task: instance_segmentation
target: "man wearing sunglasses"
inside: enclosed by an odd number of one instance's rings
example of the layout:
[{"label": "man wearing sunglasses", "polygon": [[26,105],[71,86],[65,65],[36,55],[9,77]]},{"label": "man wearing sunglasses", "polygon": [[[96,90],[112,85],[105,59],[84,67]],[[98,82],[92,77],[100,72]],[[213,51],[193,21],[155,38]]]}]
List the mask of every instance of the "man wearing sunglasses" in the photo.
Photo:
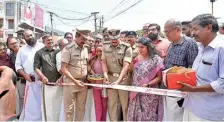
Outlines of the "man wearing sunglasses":
[{"label": "man wearing sunglasses", "polygon": [[[168,69],[174,66],[180,66],[188,68],[191,68],[196,57],[198,53],[198,47],[196,41],[191,38],[184,35],[182,35],[182,26],[180,21],[173,19],[169,19],[165,24],[164,28],[164,32],[171,43],[168,50],[168,53],[165,59],[165,69]],[[182,121],[184,109],[183,108],[178,106],[177,101],[183,101],[183,99],[174,97],[165,96],[164,99],[164,121]]]}]

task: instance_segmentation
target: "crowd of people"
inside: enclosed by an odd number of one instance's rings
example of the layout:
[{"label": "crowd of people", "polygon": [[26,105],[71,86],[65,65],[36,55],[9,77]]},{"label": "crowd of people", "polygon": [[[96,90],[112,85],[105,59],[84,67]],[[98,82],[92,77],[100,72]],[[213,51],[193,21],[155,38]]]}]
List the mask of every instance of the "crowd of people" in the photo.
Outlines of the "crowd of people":
[{"label": "crowd of people", "polygon": [[[215,17],[210,14],[202,14],[197,16],[191,21],[187,21],[181,22],[175,19],[170,19],[166,21],[163,32],[161,32],[161,27],[156,23],[148,23],[144,24],[142,37],[138,36],[136,31],[122,31],[115,29],[104,29],[102,35],[98,34],[90,36],[91,30],[81,30],[77,29],[75,35],[68,32],[61,38],[54,40],[53,36],[47,34],[41,37],[42,43],[36,40],[32,31],[28,30],[24,30],[24,40],[19,40],[13,37],[9,37],[5,43],[0,42],[0,70],[1,74],[0,83],[0,120],[11,120],[15,117],[21,121],[123,121],[224,121],[224,42],[224,25],[219,25]],[[143,93],[130,92],[123,90],[98,87],[89,87],[86,83],[96,84],[119,85],[167,89],[167,87],[163,82],[162,71],[175,66],[180,66],[193,69],[196,73],[196,86],[192,86],[182,81],[177,82],[181,86],[180,91],[188,92],[188,95],[184,98],[165,96]],[[87,80],[88,75],[99,75],[103,76],[103,80]]]}]

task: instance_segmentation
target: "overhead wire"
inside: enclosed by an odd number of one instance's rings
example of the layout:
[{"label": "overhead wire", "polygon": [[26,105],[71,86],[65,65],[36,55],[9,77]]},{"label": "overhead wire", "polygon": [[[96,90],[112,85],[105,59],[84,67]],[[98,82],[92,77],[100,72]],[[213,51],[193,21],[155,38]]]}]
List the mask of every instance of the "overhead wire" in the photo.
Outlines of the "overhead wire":
[{"label": "overhead wire", "polygon": [[119,7],[125,0],[123,0],[118,4],[109,12],[107,13],[110,13]]},{"label": "overhead wire", "polygon": [[60,18],[56,16],[59,21],[63,24],[67,26],[71,26],[70,27],[72,26],[77,27],[82,25],[90,21],[91,16],[86,20],[79,24],[75,25],[71,25],[67,23],[66,23],[60,19]]},{"label": "overhead wire", "polygon": [[53,14],[56,16],[62,19],[69,20],[85,20],[91,17],[93,15],[86,16],[88,17],[80,18],[68,18],[60,16],[57,14]]},{"label": "overhead wire", "polygon": [[138,1],[127,8],[119,12],[110,18],[104,21],[105,22],[106,22],[122,14],[128,10],[132,8],[144,0],[140,0]]},{"label": "overhead wire", "polygon": [[[55,15],[61,23],[67,26],[79,26],[86,23],[87,22],[88,22],[92,15],[88,15],[87,17],[81,18],[73,18],[63,17],[58,14],[54,13],[56,12],[50,12],[53,13],[54,17]],[[62,19],[72,21],[73,20],[74,21],[79,20],[77,21],[85,20],[83,22],[77,25],[75,25],[69,24],[61,20]],[[44,8],[48,7],[52,7],[50,6],[46,5],[30,1],[30,2],[23,0],[21,0],[21,1],[30,3],[39,5],[44,7]],[[87,15],[86,13],[79,12],[71,10],[67,10],[69,11],[77,13],[79,13]],[[48,12],[50,11],[46,10],[44,10]],[[57,8],[55,7],[53,7],[53,8]]]},{"label": "overhead wire", "polygon": [[73,12],[74,13],[86,15],[91,15],[83,12],[80,12],[72,10],[61,8],[56,7],[43,4],[38,3],[36,2],[23,0],[19,0],[24,2],[36,4],[42,6],[42,7],[50,9],[50,8],[53,9],[59,10],[62,11]]}]

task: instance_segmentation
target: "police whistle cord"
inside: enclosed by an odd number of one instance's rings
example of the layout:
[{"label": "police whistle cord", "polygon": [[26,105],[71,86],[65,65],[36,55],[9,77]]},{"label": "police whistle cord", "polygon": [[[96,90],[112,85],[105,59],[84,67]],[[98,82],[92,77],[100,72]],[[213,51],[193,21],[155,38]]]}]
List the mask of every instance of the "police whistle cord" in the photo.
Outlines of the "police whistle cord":
[{"label": "police whistle cord", "polygon": [[[175,90],[161,89],[155,88],[139,87],[135,86],[119,85],[111,85],[99,84],[95,84],[85,83],[84,85],[88,86],[97,87],[106,88],[122,90],[133,92],[147,93],[151,94],[167,96],[180,97],[182,98],[188,95],[188,93],[187,92],[183,92]],[[58,86],[67,86],[76,85],[73,83],[56,83],[58,84],[53,83],[49,83],[45,85]]]}]

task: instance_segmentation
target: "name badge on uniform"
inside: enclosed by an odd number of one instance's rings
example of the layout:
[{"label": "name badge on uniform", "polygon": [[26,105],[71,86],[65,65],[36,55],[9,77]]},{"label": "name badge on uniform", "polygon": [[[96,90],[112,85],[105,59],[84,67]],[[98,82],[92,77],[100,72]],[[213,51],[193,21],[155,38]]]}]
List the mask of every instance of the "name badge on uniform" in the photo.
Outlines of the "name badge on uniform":
[{"label": "name badge on uniform", "polygon": [[75,57],[79,57],[79,55],[72,55]]},{"label": "name badge on uniform", "polygon": [[119,56],[123,56],[125,54],[123,53],[118,53]]}]

